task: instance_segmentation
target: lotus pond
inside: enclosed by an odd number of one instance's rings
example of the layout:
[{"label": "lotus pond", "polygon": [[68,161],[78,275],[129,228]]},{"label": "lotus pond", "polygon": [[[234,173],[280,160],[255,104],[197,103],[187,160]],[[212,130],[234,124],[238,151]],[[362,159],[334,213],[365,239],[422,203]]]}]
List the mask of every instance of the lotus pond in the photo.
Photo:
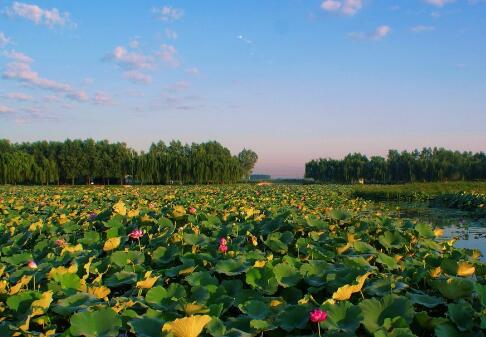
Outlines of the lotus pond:
[{"label": "lotus pond", "polygon": [[449,229],[439,228],[441,223],[419,216],[407,217],[385,204],[352,198],[349,186],[265,186],[235,185],[231,186],[159,187],[1,187],[0,193],[0,336],[75,336],[98,337],[134,336],[149,337],[167,336],[184,337],[209,336],[429,336],[450,337],[483,336],[486,328],[486,264],[481,261],[481,252],[474,247],[460,248]]}]

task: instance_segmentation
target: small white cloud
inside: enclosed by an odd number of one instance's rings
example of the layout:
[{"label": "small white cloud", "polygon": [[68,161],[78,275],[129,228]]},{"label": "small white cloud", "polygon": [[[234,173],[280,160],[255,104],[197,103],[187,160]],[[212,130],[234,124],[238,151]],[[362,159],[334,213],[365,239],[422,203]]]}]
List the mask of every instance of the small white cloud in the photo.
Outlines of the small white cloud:
[{"label": "small white cloud", "polygon": [[417,25],[411,28],[411,30],[412,32],[417,33],[430,32],[435,30],[435,28],[434,26],[424,25]]},{"label": "small white cloud", "polygon": [[89,99],[87,94],[83,91],[70,91],[70,92],[66,94],[66,97],[75,101],[81,102],[85,102]]},{"label": "small white cloud", "polygon": [[66,12],[61,13],[58,9],[54,8],[50,9],[44,9],[36,5],[28,4],[19,2],[14,2],[10,7],[5,8],[5,13],[10,17],[17,17],[25,19],[34,23],[37,25],[45,25],[51,28],[57,25],[60,26],[64,26],[70,22],[70,14]]},{"label": "small white cloud", "polygon": [[192,68],[188,68],[184,71],[188,74],[194,76],[198,76],[200,73],[199,69],[195,67],[190,67]]},{"label": "small white cloud", "polygon": [[151,82],[151,77],[139,71],[133,70],[132,71],[128,71],[124,72],[123,77],[135,83],[140,83],[147,84]]},{"label": "small white cloud", "polygon": [[165,29],[165,35],[168,39],[175,40],[179,37],[178,36],[177,32],[174,31],[170,29]]},{"label": "small white cloud", "polygon": [[6,36],[3,32],[0,32],[0,48],[2,48],[11,43],[11,39]]},{"label": "small white cloud", "polygon": [[178,56],[178,53],[175,47],[171,45],[163,44],[162,44],[159,51],[157,54],[163,62],[172,67],[179,67],[181,63]]},{"label": "small white cloud", "polygon": [[252,44],[253,42],[253,41],[242,35],[239,35],[238,34],[237,39],[242,41],[247,44]]},{"label": "small white cloud", "polygon": [[168,6],[164,6],[161,8],[153,8],[152,11],[159,19],[160,20],[166,22],[172,22],[178,20],[182,18],[185,12],[181,9],[176,8]]},{"label": "small white cloud", "polygon": [[425,0],[426,3],[437,7],[444,7],[446,4],[455,2],[455,0]]},{"label": "small white cloud", "polygon": [[139,39],[137,38],[132,39],[129,43],[129,47],[133,49],[135,49],[139,48],[140,42],[139,44]]},{"label": "small white cloud", "polygon": [[330,12],[339,12],[344,15],[351,16],[355,15],[357,13],[362,9],[363,5],[363,0],[324,0],[321,4],[321,9]]},{"label": "small white cloud", "polygon": [[128,51],[125,47],[121,46],[117,46],[112,53],[108,55],[105,59],[112,60],[120,66],[127,69],[148,69],[153,68],[154,64],[153,63],[153,59],[151,56],[147,56],[141,53]]},{"label": "small white cloud", "polygon": [[33,62],[33,59],[26,55],[20,52],[14,51],[16,50],[12,50],[8,52],[3,53],[5,54],[3,55],[8,58],[13,60],[14,62],[25,63],[29,63],[29,64]]},{"label": "small white cloud", "polygon": [[18,101],[28,101],[32,100],[32,96],[28,95],[24,93],[16,92],[10,92],[12,93],[7,93],[2,96],[5,97],[5,98]]},{"label": "small white cloud", "polygon": [[14,110],[6,106],[2,105],[0,105],[0,114],[6,114],[13,113],[14,111]]},{"label": "small white cloud", "polygon": [[356,40],[373,40],[378,41],[383,39],[391,33],[391,28],[387,25],[382,25],[378,27],[372,32],[355,32],[349,33],[350,37]]},{"label": "small white cloud", "polygon": [[93,103],[99,105],[108,105],[112,104],[112,98],[108,94],[101,92],[96,92],[93,99]]}]

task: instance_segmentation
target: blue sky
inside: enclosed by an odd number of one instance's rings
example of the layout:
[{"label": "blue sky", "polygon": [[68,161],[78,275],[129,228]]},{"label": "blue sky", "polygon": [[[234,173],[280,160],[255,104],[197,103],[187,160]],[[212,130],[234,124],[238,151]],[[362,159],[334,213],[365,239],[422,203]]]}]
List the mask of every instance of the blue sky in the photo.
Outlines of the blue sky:
[{"label": "blue sky", "polygon": [[255,171],[280,176],[302,176],[306,160],[319,157],[341,157],[350,151],[384,155],[390,147],[401,150],[433,146],[476,151],[486,150],[486,0],[310,0],[106,1],[85,0],[19,2],[0,0],[0,137],[19,142],[43,139],[88,138],[122,141],[139,150],[147,149],[151,141],[179,139],[185,142],[219,141],[236,153],[244,147],[255,149],[260,158]]}]

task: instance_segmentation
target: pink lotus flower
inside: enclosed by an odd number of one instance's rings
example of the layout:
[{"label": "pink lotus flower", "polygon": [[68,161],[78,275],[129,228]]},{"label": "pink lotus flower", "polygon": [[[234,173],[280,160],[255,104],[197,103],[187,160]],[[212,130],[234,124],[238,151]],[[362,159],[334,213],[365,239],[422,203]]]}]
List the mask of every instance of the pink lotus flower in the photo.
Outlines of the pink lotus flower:
[{"label": "pink lotus flower", "polygon": [[155,208],[155,205],[153,203],[149,203],[148,207],[151,209]]},{"label": "pink lotus flower", "polygon": [[226,245],[220,244],[219,247],[219,251],[224,254],[228,251],[228,246]]},{"label": "pink lotus flower", "polygon": [[138,229],[134,230],[128,235],[128,236],[133,239],[139,240],[144,234],[142,230]]},{"label": "pink lotus flower", "polygon": [[193,215],[196,213],[196,208],[192,207],[191,206],[188,210],[189,213]]},{"label": "pink lotus flower", "polygon": [[314,309],[316,310],[311,311],[309,315],[310,320],[314,323],[319,323],[324,321],[327,320],[327,312],[323,310],[319,309]]},{"label": "pink lotus flower", "polygon": [[220,245],[227,245],[227,241],[226,238],[223,237],[219,239],[221,240],[219,241]]},{"label": "pink lotus flower", "polygon": [[297,205],[297,209],[300,210],[302,210],[302,205]]},{"label": "pink lotus flower", "polygon": [[31,269],[37,269],[38,267],[35,261],[31,260],[30,262],[29,260],[28,267]]},{"label": "pink lotus flower", "polygon": [[67,244],[66,243],[63,239],[57,239],[59,240],[55,240],[57,241],[55,242],[58,247],[63,247]]}]

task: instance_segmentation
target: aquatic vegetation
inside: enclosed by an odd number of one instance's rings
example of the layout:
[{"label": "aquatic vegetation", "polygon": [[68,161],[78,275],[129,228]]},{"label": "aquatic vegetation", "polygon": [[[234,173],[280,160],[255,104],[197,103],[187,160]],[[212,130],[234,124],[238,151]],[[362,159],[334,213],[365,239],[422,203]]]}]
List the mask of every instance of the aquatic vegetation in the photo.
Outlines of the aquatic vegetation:
[{"label": "aquatic vegetation", "polygon": [[486,264],[480,262],[478,251],[456,248],[453,240],[442,239],[442,230],[421,222],[414,222],[397,218],[395,213],[362,199],[349,198],[349,187],[330,186],[235,185],[231,186],[183,186],[111,188],[97,187],[3,187],[0,205],[0,336],[176,336],[312,336],[321,332],[326,336],[482,336],[486,325]]}]

